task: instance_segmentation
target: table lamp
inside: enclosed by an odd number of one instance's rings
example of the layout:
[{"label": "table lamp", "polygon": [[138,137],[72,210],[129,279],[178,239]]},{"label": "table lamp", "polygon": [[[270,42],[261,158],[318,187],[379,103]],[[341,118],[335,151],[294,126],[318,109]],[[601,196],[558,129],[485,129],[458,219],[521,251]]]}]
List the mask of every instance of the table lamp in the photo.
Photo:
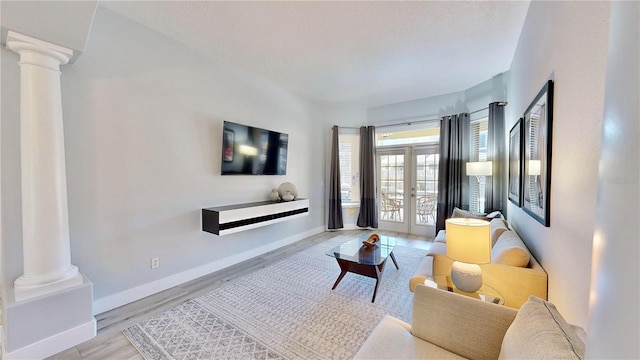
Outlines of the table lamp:
[{"label": "table lamp", "polygon": [[[492,161],[486,161],[482,162],[466,162],[466,170],[467,176],[475,176],[478,182],[478,186],[480,186],[480,176],[492,176]],[[480,196],[478,196],[477,201],[477,211],[483,211],[480,209],[481,201]]]},{"label": "table lamp", "polygon": [[446,220],[446,246],[447,256],[454,260],[451,273],[451,278],[455,286],[460,290],[466,292],[476,292],[482,285],[482,273],[479,264],[491,263],[491,251],[490,224],[488,221],[466,218],[452,218]]},{"label": "table lamp", "polygon": [[492,176],[492,161],[485,161],[483,162],[466,162],[466,170],[467,176],[476,176],[479,182],[479,176]]},{"label": "table lamp", "polygon": [[528,173],[530,176],[534,176],[541,175],[541,161],[539,160],[529,160],[529,169]]}]

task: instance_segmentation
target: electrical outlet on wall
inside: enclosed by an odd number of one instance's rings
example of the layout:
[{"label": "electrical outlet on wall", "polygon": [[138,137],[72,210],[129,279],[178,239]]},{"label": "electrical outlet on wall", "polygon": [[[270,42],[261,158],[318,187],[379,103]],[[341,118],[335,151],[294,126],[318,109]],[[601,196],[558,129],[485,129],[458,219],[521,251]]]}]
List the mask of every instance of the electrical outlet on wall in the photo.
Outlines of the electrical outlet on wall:
[{"label": "electrical outlet on wall", "polygon": [[151,259],[151,269],[154,269],[159,267],[160,266],[159,262],[159,258],[156,257]]}]

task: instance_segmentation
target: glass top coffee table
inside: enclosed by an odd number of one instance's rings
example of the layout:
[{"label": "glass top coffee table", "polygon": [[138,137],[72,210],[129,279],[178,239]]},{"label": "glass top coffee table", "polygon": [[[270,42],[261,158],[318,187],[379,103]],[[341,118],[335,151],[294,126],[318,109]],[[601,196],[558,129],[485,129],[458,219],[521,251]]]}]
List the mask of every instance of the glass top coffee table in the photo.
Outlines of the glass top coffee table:
[{"label": "glass top coffee table", "polygon": [[369,234],[360,238],[351,240],[333,248],[326,253],[327,255],[335,258],[340,266],[341,272],[331,290],[335,289],[347,272],[358,274],[376,279],[372,300],[374,303],[379,283],[387,258],[391,258],[396,268],[399,269],[395,258],[393,254],[393,250],[396,244],[396,238],[384,235],[379,235],[380,241],[376,242],[372,247],[365,246],[362,242],[368,238]]}]

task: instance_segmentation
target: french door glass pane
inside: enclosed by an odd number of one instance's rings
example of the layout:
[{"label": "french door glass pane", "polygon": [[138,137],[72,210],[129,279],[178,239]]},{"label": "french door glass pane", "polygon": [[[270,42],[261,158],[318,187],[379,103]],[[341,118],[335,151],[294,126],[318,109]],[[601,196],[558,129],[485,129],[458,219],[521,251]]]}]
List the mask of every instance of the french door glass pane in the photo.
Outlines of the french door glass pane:
[{"label": "french door glass pane", "polygon": [[405,201],[404,186],[404,154],[393,155],[380,155],[380,173],[381,193],[380,212],[379,216],[381,220],[400,222],[404,222],[404,214],[403,205]]},{"label": "french door glass pane", "polygon": [[416,154],[416,161],[416,225],[435,225],[435,220],[437,212],[437,200],[438,176],[439,154]]}]

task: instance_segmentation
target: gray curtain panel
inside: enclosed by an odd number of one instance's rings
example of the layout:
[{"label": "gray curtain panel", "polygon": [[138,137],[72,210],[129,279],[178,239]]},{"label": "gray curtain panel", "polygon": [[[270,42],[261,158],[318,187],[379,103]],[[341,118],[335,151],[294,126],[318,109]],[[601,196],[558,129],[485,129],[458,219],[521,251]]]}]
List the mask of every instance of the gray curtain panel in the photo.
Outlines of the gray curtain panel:
[{"label": "gray curtain panel", "polygon": [[361,193],[360,204],[360,211],[357,222],[357,226],[364,227],[378,228],[377,194],[376,177],[376,159],[375,136],[375,126],[364,126],[360,128],[360,189]]},{"label": "gray curtain panel", "polygon": [[341,188],[340,175],[339,152],[339,130],[338,126],[333,126],[332,131],[331,160],[329,192],[329,202],[328,225],[328,229],[336,229],[343,228],[343,221],[341,203]]},{"label": "gray curtain panel", "polygon": [[505,179],[507,159],[505,140],[504,119],[504,102],[494,102],[489,105],[488,129],[487,144],[487,160],[492,161],[492,176],[487,178],[487,182],[485,188],[485,212],[489,212],[498,210],[503,212],[506,196],[503,200],[503,195],[507,192],[502,190],[506,188]]},{"label": "gray curtain panel", "polygon": [[465,209],[469,208],[468,198],[469,190],[468,179],[466,175],[466,163],[469,159],[470,125],[469,113],[461,113],[461,114],[442,117],[440,123],[440,153],[438,183],[438,199],[436,225],[436,231],[445,229],[445,220],[450,217],[454,207]]}]

